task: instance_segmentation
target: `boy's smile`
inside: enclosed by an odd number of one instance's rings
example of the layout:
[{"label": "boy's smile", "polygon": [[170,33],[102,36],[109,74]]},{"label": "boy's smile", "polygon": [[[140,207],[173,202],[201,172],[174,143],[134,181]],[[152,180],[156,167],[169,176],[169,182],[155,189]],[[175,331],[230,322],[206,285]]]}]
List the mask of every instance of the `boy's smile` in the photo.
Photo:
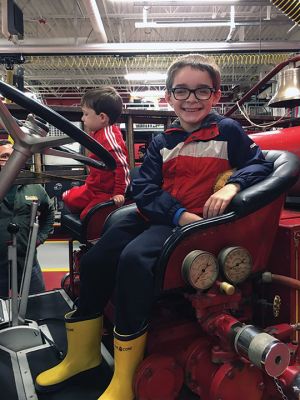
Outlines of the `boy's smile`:
[{"label": "boy's smile", "polygon": [[[212,107],[217,104],[221,96],[221,90],[216,91],[211,93],[211,97],[207,100],[199,100],[195,97],[195,93],[190,93],[189,97],[185,100],[176,100],[172,93],[166,93],[166,99],[173,108],[180,121],[182,128],[189,132],[193,131],[199,127],[202,121],[209,113]],[[200,87],[204,87],[213,88],[213,82],[208,72],[192,68],[188,66],[179,70],[175,75],[173,83],[173,88],[186,88],[192,90],[194,90]]]}]

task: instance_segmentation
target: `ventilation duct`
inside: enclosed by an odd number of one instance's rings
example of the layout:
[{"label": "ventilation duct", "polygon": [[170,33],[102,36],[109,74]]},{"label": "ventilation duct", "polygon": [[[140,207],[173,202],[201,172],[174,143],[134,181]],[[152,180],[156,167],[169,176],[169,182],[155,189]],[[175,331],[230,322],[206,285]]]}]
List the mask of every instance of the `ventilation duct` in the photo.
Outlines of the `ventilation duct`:
[{"label": "ventilation duct", "polygon": [[271,0],[272,3],[293,21],[298,24],[299,24],[300,20],[300,1],[298,0]]},{"label": "ventilation duct", "polygon": [[85,0],[83,3],[85,7],[91,22],[92,27],[96,34],[99,40],[103,43],[107,43],[107,37],[102,20],[97,4],[96,0]]}]

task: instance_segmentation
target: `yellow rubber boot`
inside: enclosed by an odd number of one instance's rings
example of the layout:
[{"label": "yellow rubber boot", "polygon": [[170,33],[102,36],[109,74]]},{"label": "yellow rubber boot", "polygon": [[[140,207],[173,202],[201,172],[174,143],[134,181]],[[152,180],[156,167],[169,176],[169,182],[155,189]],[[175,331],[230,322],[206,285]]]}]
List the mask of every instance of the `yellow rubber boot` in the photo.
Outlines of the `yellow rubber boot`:
[{"label": "yellow rubber boot", "polygon": [[36,379],[36,387],[37,391],[44,392],[56,390],[66,381],[79,373],[90,369],[99,366],[101,362],[101,342],[103,326],[103,317],[93,317],[89,319],[72,318],[74,311],[73,311],[65,315],[65,323],[67,334],[67,353],[63,361],[54,367],[39,374]]},{"label": "yellow rubber boot", "polygon": [[147,334],[144,328],[144,330],[134,335],[124,336],[118,335],[115,331],[114,346],[114,359],[115,365],[114,374],[109,386],[108,387],[98,400],[133,400],[135,396],[133,390],[133,381],[136,370],[143,358],[145,347]]}]

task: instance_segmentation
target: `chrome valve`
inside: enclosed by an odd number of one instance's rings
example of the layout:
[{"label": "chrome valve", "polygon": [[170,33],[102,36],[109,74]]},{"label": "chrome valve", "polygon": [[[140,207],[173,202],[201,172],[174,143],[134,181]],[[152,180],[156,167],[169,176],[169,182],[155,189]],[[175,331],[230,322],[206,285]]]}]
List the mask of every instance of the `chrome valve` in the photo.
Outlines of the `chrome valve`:
[{"label": "chrome valve", "polygon": [[270,335],[261,331],[252,325],[244,325],[246,326],[236,328],[236,334],[234,342],[235,349],[237,353],[245,357],[258,367],[265,370],[268,375],[272,377],[276,377],[282,374],[289,364],[290,360],[290,353],[287,345]]}]

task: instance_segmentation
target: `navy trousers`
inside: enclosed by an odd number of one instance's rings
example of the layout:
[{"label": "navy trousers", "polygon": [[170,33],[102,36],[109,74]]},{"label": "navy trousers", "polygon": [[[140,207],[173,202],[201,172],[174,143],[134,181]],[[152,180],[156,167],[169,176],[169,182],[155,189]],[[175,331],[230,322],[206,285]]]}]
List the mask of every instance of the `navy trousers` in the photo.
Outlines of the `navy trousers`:
[{"label": "navy trousers", "polygon": [[[38,262],[37,262],[33,265],[32,270],[32,272],[30,284],[29,294],[31,295],[43,292],[45,291],[45,286],[42,273],[40,266]],[[9,286],[8,280],[9,282],[8,273],[8,268],[5,270],[0,270],[0,298],[7,298],[9,295],[8,284]],[[20,289],[21,280],[22,276],[22,272],[18,270],[18,286]]]},{"label": "navy trousers", "polygon": [[134,209],[108,229],[99,240],[82,258],[80,264],[80,295],[78,312],[83,316],[89,316],[95,313],[102,313],[115,288],[115,320],[116,330],[119,334],[128,335],[138,332],[147,324],[149,316],[154,300],[154,282],[155,266],[165,240],[170,236],[174,227],[167,225],[149,224]]}]

